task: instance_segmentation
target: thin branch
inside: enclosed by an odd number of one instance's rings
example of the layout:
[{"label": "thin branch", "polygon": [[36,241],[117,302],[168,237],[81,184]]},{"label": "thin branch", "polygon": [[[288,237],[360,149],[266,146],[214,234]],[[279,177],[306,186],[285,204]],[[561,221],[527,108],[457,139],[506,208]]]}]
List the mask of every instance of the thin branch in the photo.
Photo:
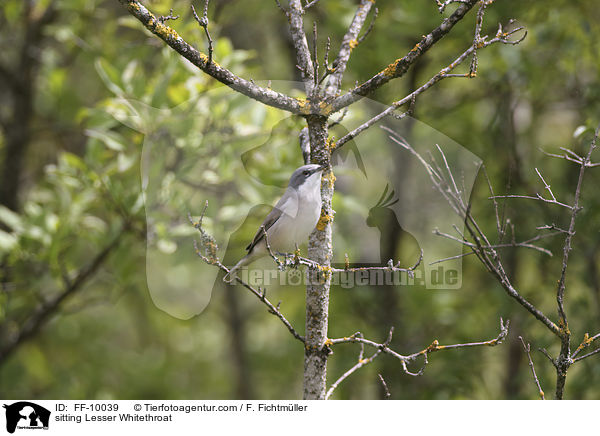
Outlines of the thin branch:
[{"label": "thin branch", "polygon": [[596,142],[600,132],[600,124],[596,130],[593,138],[590,144],[586,157],[582,160],[578,177],[572,209],[570,221],[564,244],[562,266],[556,296],[559,316],[566,334],[568,327],[567,317],[564,308],[564,296],[566,285],[566,273],[569,259],[569,255],[572,248],[571,246],[572,240],[575,234],[575,226],[577,214],[580,210],[580,205],[581,188],[587,163],[591,162],[591,155],[596,147]]},{"label": "thin branch", "polygon": [[545,400],[545,397],[536,373],[535,369],[530,353],[530,345],[529,343],[526,345],[522,337],[518,336],[528,357],[529,365],[532,372],[533,377],[538,390],[538,392],[542,400]]},{"label": "thin branch", "polygon": [[[348,337],[333,339],[328,339],[325,344],[328,346],[346,343],[360,343],[377,349],[384,353],[392,356],[401,361],[403,370],[407,375],[418,376],[422,374],[428,362],[427,358],[429,354],[438,351],[462,348],[466,348],[482,346],[495,346],[501,343],[506,337],[508,333],[509,321],[504,322],[501,317],[500,322],[500,331],[497,337],[487,341],[458,344],[444,345],[439,345],[438,341],[434,340],[429,346],[422,350],[409,355],[402,355],[390,348],[386,342],[379,343],[366,339],[358,332]],[[407,364],[414,361],[422,355],[425,359],[423,367],[417,372],[412,372],[408,370]]]},{"label": "thin branch", "polygon": [[[388,116],[393,114],[397,109],[408,103],[414,104],[416,97],[427,90],[440,81],[447,78],[452,77],[471,78],[470,73],[454,75],[449,73],[462,63],[476,50],[471,46],[446,67],[441,69],[438,73],[421,86],[403,98],[391,104],[389,107],[362,124],[336,142],[336,149],[340,147],[357,136],[365,130],[384,119]],[[522,26],[509,32],[503,32],[501,25],[496,35],[493,39],[482,41],[479,49],[485,48],[493,44],[498,43],[514,45],[519,43],[524,39],[526,32],[522,37],[515,41],[510,41],[508,38],[518,31],[523,30]]]},{"label": "thin branch", "polygon": [[109,243],[99,252],[96,255],[88,265],[81,269],[73,279],[66,279],[67,286],[62,292],[40,305],[35,311],[22,325],[18,332],[5,343],[0,349],[0,365],[6,362],[8,357],[21,345],[35,336],[41,329],[59,309],[64,301],[81,290],[88,281],[98,270],[106,260],[111,253],[121,244],[125,234],[129,229],[128,223],[125,223]]},{"label": "thin branch", "polygon": [[575,359],[573,359],[573,363],[577,362],[584,359],[594,355],[600,353],[600,348],[599,348],[595,350],[582,356],[578,357]]},{"label": "thin branch", "polygon": [[[577,359],[578,354],[584,349],[591,345],[593,342],[600,338],[600,333],[595,335],[595,336],[590,337],[588,333],[585,333],[584,338],[582,342],[574,352],[572,353],[571,358],[575,360],[574,361],[580,360],[582,359]],[[598,351],[596,349],[596,351],[594,353]]]},{"label": "thin branch", "polygon": [[288,12],[281,4],[279,0],[275,0],[276,4],[280,10],[284,13],[286,17],[289,17]]},{"label": "thin branch", "polygon": [[480,45],[484,40],[481,36],[481,32],[483,24],[483,20],[485,12],[485,8],[491,4],[492,4],[494,0],[484,0],[479,2],[479,7],[477,12],[476,21],[476,25],[474,34],[473,45],[473,53],[469,70],[469,77],[475,77],[477,73],[478,61],[477,51]]},{"label": "thin branch", "polygon": [[521,195],[512,194],[506,195],[498,195],[493,197],[489,197],[489,199],[515,198],[526,199],[534,200],[556,205],[562,207],[572,210],[573,206],[566,204],[560,202],[552,199],[548,199],[544,197],[537,193],[535,196]]},{"label": "thin branch", "polygon": [[212,64],[213,50],[213,42],[208,29],[209,20],[208,19],[208,8],[209,0],[205,0],[205,3],[202,17],[200,18],[197,14],[195,9],[193,5],[190,5],[194,18],[203,29],[206,35],[208,42],[208,64]]},{"label": "thin branch", "polygon": [[121,4],[151,32],[161,39],[170,47],[201,70],[217,80],[242,94],[265,104],[294,113],[300,113],[305,110],[303,104],[299,100],[278,92],[258,86],[250,81],[237,76],[225,68],[213,62],[209,62],[209,56],[197,50],[188,43],[173,29],[160,22],[150,11],[137,0],[118,0]]},{"label": "thin branch", "polygon": [[313,69],[314,67],[313,76],[313,81],[314,85],[313,92],[313,98],[317,96],[319,89],[319,73],[318,50],[318,40],[317,23],[315,20],[313,23]]},{"label": "thin branch", "polygon": [[352,51],[359,44],[358,36],[374,3],[372,0],[361,0],[351,23],[347,31],[342,40],[338,54],[333,64],[334,72],[331,74],[326,91],[326,95],[330,96],[334,96],[340,91],[343,76]]},{"label": "thin branch", "polygon": [[[213,237],[206,232],[202,227],[202,221],[208,206],[208,200],[206,203],[198,221],[194,221],[188,213],[188,218],[194,227],[200,232],[201,238],[200,243],[194,241],[194,248],[197,255],[207,264],[216,266],[225,273],[229,273],[229,269],[223,265],[216,255],[218,248]],[[269,312],[277,317],[294,337],[303,343],[305,342],[304,337],[299,334],[281,312],[279,309],[280,303],[276,306],[271,303],[266,297],[266,289],[255,288],[242,280],[236,275],[233,280],[236,281],[258,298],[261,302],[267,306]]]},{"label": "thin branch", "polygon": [[321,0],[313,0],[309,2],[304,6],[304,10],[307,10],[314,5],[320,1]]},{"label": "thin branch", "polygon": [[467,0],[457,8],[455,12],[447,18],[436,28],[423,37],[404,57],[397,59],[377,74],[362,84],[356,87],[347,93],[335,99],[332,104],[333,108],[333,112],[337,111],[370,94],[394,78],[402,77],[416,61],[451,30],[455,24],[462,20],[469,11],[479,0]]},{"label": "thin branch", "polygon": [[[415,264],[408,268],[401,268],[399,260],[395,265],[392,259],[389,260],[387,265],[383,266],[370,266],[346,268],[341,269],[339,268],[330,268],[332,273],[350,272],[373,271],[405,272],[410,273],[414,272],[419,266],[423,259],[423,250],[421,250],[420,255],[418,259]],[[312,262],[307,259],[302,259],[305,261]]]},{"label": "thin branch", "polygon": [[391,394],[387,385],[384,379],[381,374],[378,374],[378,376],[381,382],[384,389],[385,395],[385,399],[389,399],[391,396]]},{"label": "thin branch", "polygon": [[[527,300],[513,287],[496,251],[476,222],[468,208],[462,212],[460,207],[461,195],[458,190],[453,191],[452,182],[444,177],[444,170],[432,159],[433,164],[429,164],[410,144],[392,130],[384,126],[381,128],[388,132],[392,140],[411,152],[422,164],[429,175],[434,187],[444,196],[459,216],[465,220],[465,226],[474,242],[469,246],[473,252],[484,265],[496,278],[507,294],[513,298],[557,336],[562,337],[561,329],[543,313]],[[464,240],[464,235],[462,239],[454,238],[462,244]],[[437,149],[443,156],[443,150]]]},{"label": "thin branch", "polygon": [[[552,252],[547,249],[538,246],[530,243],[533,241],[553,236],[560,234],[560,232],[555,232],[549,234],[539,235],[522,242],[518,242],[514,241],[510,243],[499,244],[495,244],[489,245],[483,248],[489,249],[508,248],[519,247],[531,249],[538,251],[552,257]],[[471,248],[475,248],[476,244],[470,242],[439,231],[440,230],[436,229],[432,232],[436,235],[439,236],[456,241],[462,244]],[[439,264],[439,261],[434,262]],[[467,254],[472,254],[470,253],[464,253]]]},{"label": "thin branch", "polygon": [[[360,351],[357,362],[356,364],[343,374],[332,384],[325,397],[325,399],[329,399],[337,387],[348,377],[359,369],[366,365],[370,363],[382,353],[381,348],[376,351],[369,357],[365,359],[364,356],[364,345],[362,342],[360,345]],[[358,332],[355,334],[358,336],[363,337],[362,333]],[[390,333],[389,339],[391,340],[392,329]],[[389,340],[385,342],[389,344]]]},{"label": "thin branch", "polygon": [[369,25],[369,26],[365,32],[357,38],[357,42],[358,44],[362,43],[371,32],[374,28],[375,22],[378,16],[379,12],[378,8],[375,8],[374,11],[373,16]]},{"label": "thin branch", "polygon": [[557,366],[556,361],[549,353],[545,348],[541,348],[537,349],[550,361],[555,368]]},{"label": "thin branch", "polygon": [[180,18],[180,16],[178,15],[173,15],[173,10],[171,7],[169,14],[166,16],[160,16],[158,19],[160,22],[164,24],[166,21],[171,20],[176,20]]},{"label": "thin branch", "polygon": [[265,240],[265,244],[268,251],[270,257],[273,259],[277,266],[279,270],[283,270],[284,269],[284,265],[279,259],[273,252],[269,241],[267,232],[264,226],[265,225],[261,225],[260,229],[263,233]]}]

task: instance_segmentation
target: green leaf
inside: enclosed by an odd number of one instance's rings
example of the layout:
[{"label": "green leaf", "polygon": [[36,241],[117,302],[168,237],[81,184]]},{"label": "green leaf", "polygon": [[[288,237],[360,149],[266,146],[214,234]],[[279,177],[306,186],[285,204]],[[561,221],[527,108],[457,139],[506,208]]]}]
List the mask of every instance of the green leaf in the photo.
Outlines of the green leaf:
[{"label": "green leaf", "polygon": [[0,230],[0,253],[4,253],[8,252],[14,248],[16,246],[17,242],[17,237],[14,235]]},{"label": "green leaf", "polygon": [[17,232],[22,231],[24,227],[20,215],[7,208],[4,206],[0,205],[0,221],[7,225],[8,227]]},{"label": "green leaf", "polygon": [[120,135],[113,132],[103,130],[95,129],[88,129],[84,132],[90,137],[95,138],[103,142],[108,148],[118,151],[122,151],[125,149],[125,145],[123,143],[123,139]]},{"label": "green leaf", "polygon": [[118,154],[117,163],[117,167],[119,172],[124,172],[131,168],[137,160],[137,156],[134,155],[130,156],[124,153],[120,153]]},{"label": "green leaf", "polygon": [[121,87],[117,83],[118,78],[119,74],[111,65],[101,59],[97,59],[94,65],[101,79],[105,84],[109,90],[118,96],[123,96],[125,93]]}]

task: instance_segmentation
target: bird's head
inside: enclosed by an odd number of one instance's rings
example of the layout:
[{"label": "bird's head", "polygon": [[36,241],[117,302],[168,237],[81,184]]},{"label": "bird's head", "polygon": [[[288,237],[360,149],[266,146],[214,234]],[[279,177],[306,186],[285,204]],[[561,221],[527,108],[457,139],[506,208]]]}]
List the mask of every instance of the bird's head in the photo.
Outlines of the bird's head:
[{"label": "bird's head", "polygon": [[300,167],[296,169],[290,178],[289,184],[288,186],[297,190],[302,187],[313,187],[320,186],[321,175],[324,168],[320,165],[314,164],[308,164]]}]

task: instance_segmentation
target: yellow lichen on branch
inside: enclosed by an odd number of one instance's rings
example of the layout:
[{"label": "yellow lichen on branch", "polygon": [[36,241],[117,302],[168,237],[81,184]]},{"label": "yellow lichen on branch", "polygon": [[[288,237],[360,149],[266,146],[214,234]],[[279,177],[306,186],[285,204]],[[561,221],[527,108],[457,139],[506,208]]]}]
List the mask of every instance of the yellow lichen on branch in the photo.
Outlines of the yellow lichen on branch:
[{"label": "yellow lichen on branch", "polygon": [[309,101],[305,99],[297,98],[298,104],[298,108],[300,113],[306,115],[310,114],[310,103]]},{"label": "yellow lichen on branch", "polygon": [[[335,175],[334,175],[333,171],[329,171],[329,172],[323,175],[322,178],[322,186],[326,186],[330,189],[333,189],[336,179]],[[334,145],[332,146],[335,146],[335,142]]]},{"label": "yellow lichen on branch", "polygon": [[333,106],[329,103],[327,103],[323,101],[322,100],[319,104],[319,109],[320,115],[327,116],[329,116],[331,113],[333,109]]},{"label": "yellow lichen on branch", "polygon": [[168,26],[167,26],[160,22],[156,22],[153,31],[163,39],[165,40],[170,38],[174,39],[178,39],[179,37],[178,33],[172,28]]},{"label": "yellow lichen on branch", "polygon": [[584,338],[582,342],[577,348],[574,352],[575,353],[577,353],[588,346],[592,343],[592,339],[590,338],[589,333],[586,332],[584,335]]},{"label": "yellow lichen on branch", "polygon": [[396,59],[396,60],[388,65],[381,73],[382,74],[387,77],[393,77],[397,68],[397,66],[400,61],[400,59]]},{"label": "yellow lichen on branch", "polygon": [[328,223],[332,222],[334,218],[333,215],[329,215],[324,211],[322,209],[320,218],[316,226],[317,230],[322,231],[324,231]]}]

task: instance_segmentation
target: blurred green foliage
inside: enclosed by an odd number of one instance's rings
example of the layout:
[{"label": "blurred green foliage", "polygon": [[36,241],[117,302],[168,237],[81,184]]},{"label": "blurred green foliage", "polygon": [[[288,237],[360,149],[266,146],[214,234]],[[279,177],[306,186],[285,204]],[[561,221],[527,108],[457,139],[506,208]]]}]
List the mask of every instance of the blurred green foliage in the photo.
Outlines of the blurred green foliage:
[{"label": "blurred green foliage", "polygon": [[[0,206],[0,344],[9,340],[38,306],[60,294],[125,225],[119,244],[77,293],[65,301],[38,334],[0,364],[0,395],[4,398],[266,398],[298,398],[302,389],[303,349],[254,298],[242,289],[213,288],[214,279],[198,261],[198,275],[169,277],[158,266],[175,266],[192,256],[193,229],[185,223],[188,210],[197,217],[206,198],[210,201],[205,225],[224,249],[226,229],[254,204],[273,202],[291,169],[302,163],[296,136],[304,121],[232,94],[153,38],[114,0],[57,0],[57,19],[44,28],[36,78],[32,135],[20,184],[20,209],[14,212]],[[582,154],[592,133],[575,129],[600,122],[600,15],[593,3],[556,0],[542,3],[503,1],[488,8],[483,32],[494,34],[498,23],[514,18],[527,27],[528,36],[520,46],[492,46],[480,53],[477,79],[445,79],[417,101],[415,118],[447,135],[483,160],[497,193],[532,194],[543,190],[533,168],[540,168],[557,196],[567,202],[572,200],[578,167],[543,155],[538,149],[555,152],[565,145]],[[346,336],[358,330],[377,341],[384,341],[391,322],[396,326],[392,347],[406,354],[422,349],[437,338],[441,344],[488,339],[497,336],[499,316],[511,319],[511,333],[505,344],[495,348],[475,348],[433,354],[423,377],[407,377],[393,359],[383,356],[345,381],[334,397],[356,399],[383,398],[377,372],[384,376],[394,399],[468,399],[536,398],[536,391],[517,335],[556,354],[558,345],[549,332],[507,296],[471,255],[463,263],[463,288],[459,291],[428,291],[415,287],[386,290],[332,288],[330,310],[330,337]],[[244,77],[272,81],[273,89],[298,76],[285,18],[274,4],[250,0],[212,1],[209,12],[217,62]],[[599,175],[591,170],[586,176],[566,296],[574,342],[600,330],[600,200],[595,193]],[[434,2],[381,0],[374,30],[352,54],[343,88],[369,77],[406,52],[441,20]],[[554,257],[520,249],[502,252],[510,273],[523,295],[555,319],[555,286],[560,266],[562,238],[544,240]],[[389,84],[373,97],[386,104],[398,99],[450,62],[472,42],[474,16],[472,12],[405,77]],[[536,226],[553,223],[565,226],[567,214],[548,205],[520,200],[503,204],[505,216],[513,221],[518,240],[534,235]],[[319,48],[331,36],[333,53],[354,13],[355,1],[321,1],[306,14],[305,23],[319,22]],[[0,7],[0,64],[14,65],[23,36],[22,0],[5,0]],[[600,362],[592,358],[571,368],[565,398],[599,398]],[[192,19],[187,1],[152,0],[145,3],[158,14],[167,14],[171,7],[181,19],[169,22],[184,38],[204,50],[205,35]],[[174,317],[157,308],[171,307],[175,296],[151,293],[152,286],[161,287],[162,280],[183,291],[196,289],[191,306],[208,304],[200,314]],[[304,323],[304,297],[302,287],[275,288],[270,295],[300,332]],[[473,211],[490,235],[496,231],[486,180],[480,175],[472,195]],[[328,367],[330,382],[355,363],[357,348],[351,344],[337,347]],[[532,353],[544,391],[553,392],[555,372],[538,351]],[[335,197],[336,210],[368,210],[369,205],[355,205],[350,197]],[[244,162],[240,149],[248,153],[253,166],[240,178]],[[38,1],[33,13],[43,10],[50,2]],[[252,237],[244,230],[235,235],[242,242]],[[10,110],[10,102],[2,100],[1,114]],[[162,158],[144,162],[145,153]],[[175,179],[185,187],[174,190]],[[0,136],[0,157],[5,137]]]}]

